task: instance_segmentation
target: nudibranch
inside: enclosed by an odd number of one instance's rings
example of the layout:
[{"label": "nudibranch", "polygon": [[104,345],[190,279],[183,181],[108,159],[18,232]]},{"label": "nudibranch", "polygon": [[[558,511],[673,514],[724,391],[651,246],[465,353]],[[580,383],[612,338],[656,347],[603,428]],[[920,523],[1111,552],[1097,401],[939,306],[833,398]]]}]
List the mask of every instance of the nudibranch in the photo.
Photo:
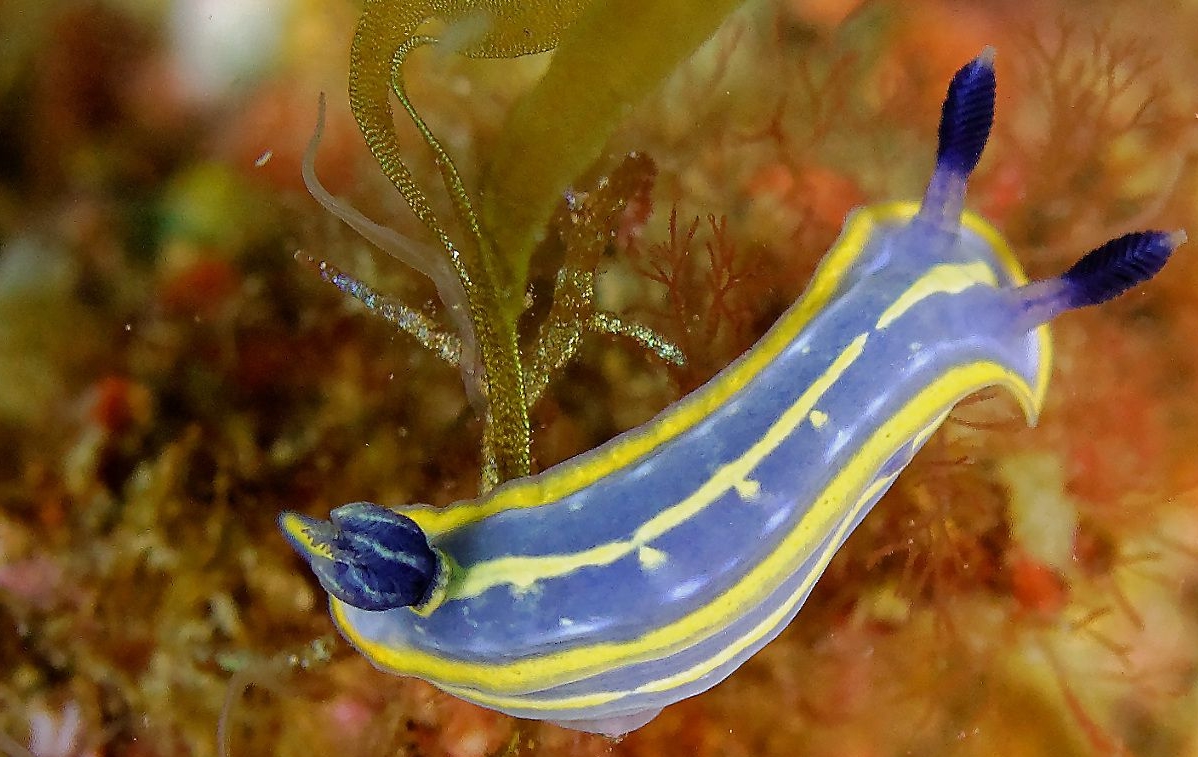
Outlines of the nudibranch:
[{"label": "nudibranch", "polygon": [[331,614],[344,636],[379,668],[430,681],[460,698],[513,715],[614,736],[643,726],[665,706],[704,691],[727,677],[792,621],[834,554],[959,400],[984,387],[1005,386],[1033,424],[1041,408],[1050,371],[1049,320],[1065,311],[1105,301],[1154,276],[1185,237],[1183,232],[1140,231],[1106,242],[1056,278],[1029,283],[1002,236],[982,218],[962,208],[966,184],[988,138],[994,111],[993,51],[988,49],[953,76],[943,107],[935,169],[922,202],[893,202],[855,210],[806,291],[757,344],[700,388],[643,425],[537,475],[507,482],[481,498],[440,508],[417,505],[388,508],[361,501],[334,509],[328,522],[288,511],[280,516],[281,529],[330,595]]}]

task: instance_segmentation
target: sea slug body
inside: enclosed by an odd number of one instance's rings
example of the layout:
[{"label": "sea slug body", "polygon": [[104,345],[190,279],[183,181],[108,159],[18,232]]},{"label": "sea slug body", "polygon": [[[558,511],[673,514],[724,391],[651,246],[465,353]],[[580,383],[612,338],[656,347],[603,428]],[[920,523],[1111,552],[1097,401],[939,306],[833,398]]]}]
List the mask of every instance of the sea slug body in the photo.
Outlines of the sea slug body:
[{"label": "sea slug body", "polygon": [[502,485],[482,498],[440,508],[354,503],[335,509],[329,522],[288,511],[279,517],[283,532],[329,592],[332,616],[346,638],[379,668],[425,679],[458,697],[519,717],[548,720],[580,730],[619,735],[644,725],[664,707],[720,683],[793,619],[834,554],[958,401],[983,387],[1005,386],[1033,424],[1042,406],[1052,359],[1047,321],[1067,310],[1104,301],[1156,275],[1184,233],[1136,232],[1104,244],[1058,278],[1029,283],[1003,238],[985,220],[963,208],[966,183],[990,134],[995,98],[993,51],[988,49],[954,75],[942,111],[936,167],[923,201],[880,204],[854,211],[805,293],[755,346],[705,384],[646,424],[544,472]]}]

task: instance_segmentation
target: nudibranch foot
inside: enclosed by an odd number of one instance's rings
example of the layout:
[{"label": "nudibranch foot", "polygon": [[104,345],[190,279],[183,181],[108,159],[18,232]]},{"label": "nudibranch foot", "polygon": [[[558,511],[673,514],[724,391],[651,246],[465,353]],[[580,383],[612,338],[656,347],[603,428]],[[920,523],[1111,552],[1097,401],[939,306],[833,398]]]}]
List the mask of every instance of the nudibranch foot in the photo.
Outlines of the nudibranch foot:
[{"label": "nudibranch foot", "polygon": [[559,720],[551,721],[554,725],[578,731],[597,734],[617,739],[647,724],[659,714],[663,708],[655,708],[647,710],[635,711],[627,714],[588,720]]}]

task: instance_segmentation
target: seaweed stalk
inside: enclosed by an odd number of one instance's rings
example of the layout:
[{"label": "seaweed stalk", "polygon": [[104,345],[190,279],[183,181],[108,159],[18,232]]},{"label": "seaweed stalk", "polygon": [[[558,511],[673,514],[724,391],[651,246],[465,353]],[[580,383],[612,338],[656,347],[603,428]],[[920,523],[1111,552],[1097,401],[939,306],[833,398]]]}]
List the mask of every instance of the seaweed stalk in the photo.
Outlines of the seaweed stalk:
[{"label": "seaweed stalk", "polygon": [[[406,95],[399,72],[409,51],[435,40],[415,35],[420,26],[435,16],[454,23],[481,16],[484,30],[480,40],[460,51],[472,57],[508,57],[547,50],[555,46],[561,29],[583,3],[579,0],[552,4],[548,9],[543,3],[493,2],[482,8],[479,3],[430,0],[423,3],[402,3],[368,0],[359,22],[351,48],[350,105],[371,153],[420,221],[436,235],[465,286],[489,394],[483,445],[486,469],[495,473],[484,475],[483,487],[530,473],[529,441],[530,431],[514,314],[507,317],[494,300],[498,290],[487,262],[488,248],[451,160],[417,114]],[[404,162],[394,126],[390,95],[393,90],[433,152],[458,214],[471,233],[474,255],[484,261],[473,276]]]},{"label": "seaweed stalk", "polygon": [[[540,396],[553,373],[575,356],[583,330],[594,330],[631,337],[666,359],[678,359],[677,349],[650,331],[593,311],[593,282],[602,240],[567,244],[549,315],[541,327],[528,366],[523,360],[519,336],[530,257],[570,182],[597,161],[601,148],[626,112],[703,42],[741,0],[714,0],[697,6],[684,0],[425,0],[418,2],[367,0],[352,43],[349,91],[352,110],[372,154],[422,224],[436,236],[448,262],[434,263],[396,243],[358,215],[334,211],[389,251],[427,273],[453,297],[463,293],[471,329],[456,321],[464,351],[476,342],[486,391],[482,489],[531,472],[529,407]],[[485,171],[481,210],[477,213],[453,161],[409,99],[401,72],[409,54],[438,40],[417,32],[432,18],[446,22],[457,52],[470,57],[512,57],[554,49],[565,38],[546,76],[515,109],[503,133],[494,163]],[[393,119],[393,94],[431,151],[457,220],[468,234],[463,248],[453,241],[403,159]],[[597,232],[611,220],[591,217],[574,231]],[[461,292],[445,283],[448,269],[458,278]],[[579,87],[579,81],[603,82],[603,86]],[[343,276],[357,292],[368,288]],[[464,373],[473,366],[463,351]]]}]

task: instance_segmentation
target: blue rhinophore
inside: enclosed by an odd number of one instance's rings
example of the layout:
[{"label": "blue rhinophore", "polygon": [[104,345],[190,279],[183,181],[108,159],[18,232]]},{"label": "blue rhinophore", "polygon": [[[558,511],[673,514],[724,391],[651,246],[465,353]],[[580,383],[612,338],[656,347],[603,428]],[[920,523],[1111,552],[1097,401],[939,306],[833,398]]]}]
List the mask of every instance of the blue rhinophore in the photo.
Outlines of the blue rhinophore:
[{"label": "blue rhinophore", "polygon": [[993,48],[988,48],[979,57],[959,70],[951,80],[943,107],[938,133],[937,168],[951,171],[965,177],[975,169],[987,141],[993,121],[996,87]]},{"label": "blue rhinophore", "polygon": [[289,512],[280,515],[280,527],[298,553],[306,559],[324,588],[339,600],[366,610],[377,611],[423,605],[432,597],[439,571],[439,558],[430,546],[424,533],[411,519],[393,510],[367,502],[357,502],[338,507],[330,513],[330,521],[324,521]]}]

